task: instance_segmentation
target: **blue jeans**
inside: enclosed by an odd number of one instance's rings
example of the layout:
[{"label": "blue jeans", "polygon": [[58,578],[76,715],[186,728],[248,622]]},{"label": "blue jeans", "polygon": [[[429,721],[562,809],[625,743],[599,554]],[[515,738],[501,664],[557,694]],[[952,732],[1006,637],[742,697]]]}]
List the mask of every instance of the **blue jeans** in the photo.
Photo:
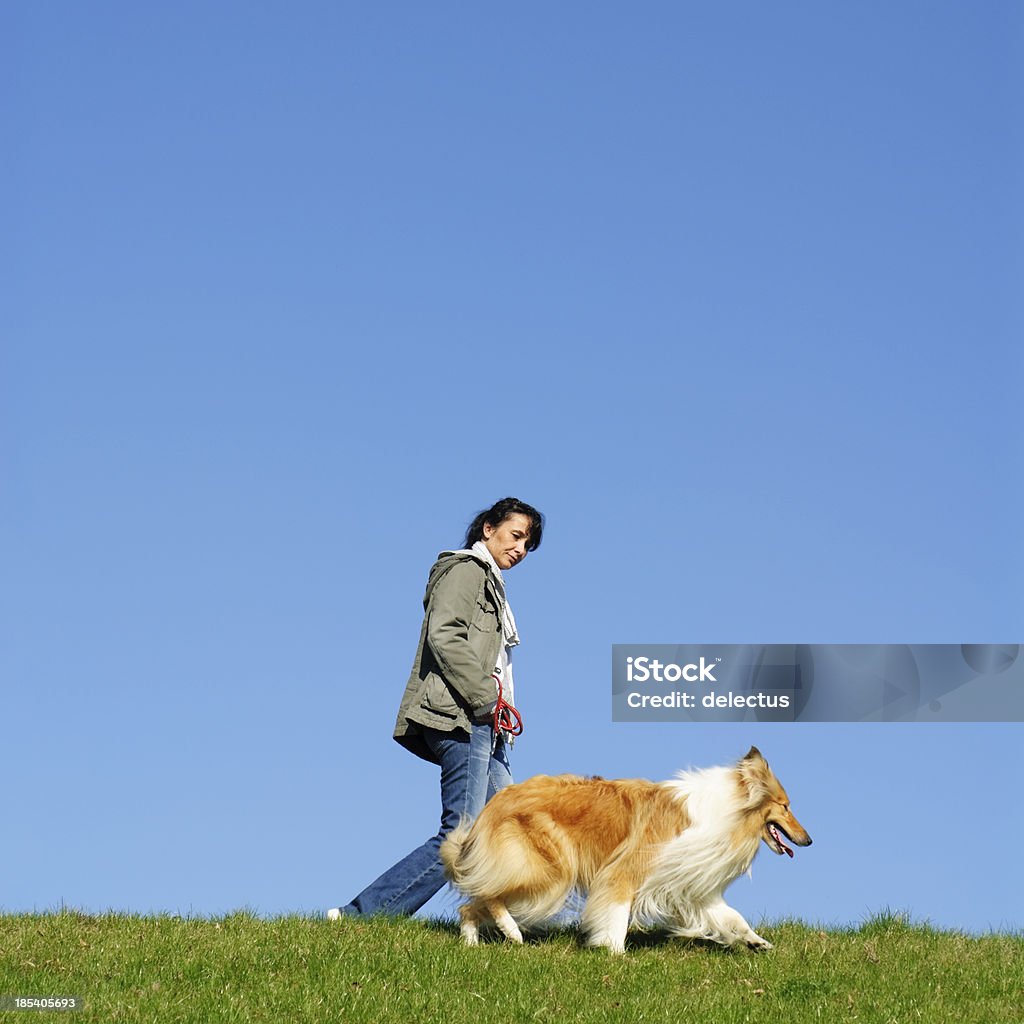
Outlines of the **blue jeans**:
[{"label": "blue jeans", "polygon": [[430,729],[423,729],[424,740],[440,761],[442,814],[439,832],[391,867],[341,909],[343,914],[351,916],[367,916],[375,914],[401,915],[414,913],[444,886],[445,878],[438,852],[443,839],[464,817],[475,818],[492,795],[512,782],[504,739],[499,738],[492,755],[492,725],[474,725],[469,736],[464,731],[442,732]]}]

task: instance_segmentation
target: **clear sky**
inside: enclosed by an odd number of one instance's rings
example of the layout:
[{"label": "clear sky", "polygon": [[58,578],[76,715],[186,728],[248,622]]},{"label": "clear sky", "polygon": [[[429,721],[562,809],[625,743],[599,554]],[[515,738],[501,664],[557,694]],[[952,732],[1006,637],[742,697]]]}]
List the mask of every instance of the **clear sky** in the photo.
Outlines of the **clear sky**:
[{"label": "clear sky", "polygon": [[776,768],[816,844],[790,860],[762,854],[729,897],[747,916],[852,923],[887,907],[959,929],[1024,928],[1019,872],[1021,725],[629,725],[610,722],[611,643],[1024,642],[1021,454],[1023,13],[1018,4],[448,4],[10,2],[0,13],[4,197],[0,378],[3,853],[0,907],[9,911],[69,907],[186,913],[319,911],[344,901],[437,826],[437,774],[389,739],[416,643],[426,572],[439,549],[458,545],[471,514],[510,493],[541,507],[549,519],[543,547],[507,576],[521,632],[516,681],[527,731],[513,753],[516,777],[564,771],[663,778],[686,766],[728,762],[756,743]]}]

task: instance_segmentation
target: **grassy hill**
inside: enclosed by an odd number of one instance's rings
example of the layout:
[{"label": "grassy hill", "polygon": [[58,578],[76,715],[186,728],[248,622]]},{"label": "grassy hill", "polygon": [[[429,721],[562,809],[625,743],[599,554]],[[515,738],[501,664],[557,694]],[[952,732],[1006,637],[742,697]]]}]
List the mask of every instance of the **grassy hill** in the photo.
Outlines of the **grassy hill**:
[{"label": "grassy hill", "polygon": [[[883,915],[856,929],[827,931],[793,922],[756,926],[777,948],[761,955],[650,935],[635,936],[624,958],[580,947],[573,929],[537,936],[521,948],[496,940],[472,949],[462,947],[452,924],[413,920],[327,921],[295,916],[264,920],[242,912],[214,920],[66,913],[0,917],[0,996],[78,996],[85,1007],[62,1017],[73,1023],[142,1021],[404,1022],[637,1021],[794,1024],[827,1021],[1017,1024],[1024,1020],[1024,935],[967,936],[907,924],[898,916]],[[4,1012],[1,1020],[26,1020],[26,1012]]]}]

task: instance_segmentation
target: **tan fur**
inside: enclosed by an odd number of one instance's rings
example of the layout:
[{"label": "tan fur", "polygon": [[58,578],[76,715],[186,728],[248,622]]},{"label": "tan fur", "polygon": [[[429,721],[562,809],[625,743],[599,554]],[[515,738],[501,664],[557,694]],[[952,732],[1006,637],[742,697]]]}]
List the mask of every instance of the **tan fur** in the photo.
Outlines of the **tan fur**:
[{"label": "tan fur", "polygon": [[722,890],[750,864],[762,838],[775,852],[782,852],[768,830],[769,821],[781,826],[797,845],[810,845],[810,838],[790,811],[787,795],[755,747],[733,768],[685,774],[675,783],[541,775],[498,792],[472,826],[462,825],[443,842],[440,854],[449,878],[469,900],[460,910],[464,941],[475,944],[480,926],[493,921],[511,941],[522,942],[519,925],[532,925],[557,913],[573,890],[588,893],[582,923],[590,943],[622,951],[628,925],[655,919],[667,921],[681,935],[698,935],[724,943],[745,942],[760,949],[768,946],[721,897]]}]

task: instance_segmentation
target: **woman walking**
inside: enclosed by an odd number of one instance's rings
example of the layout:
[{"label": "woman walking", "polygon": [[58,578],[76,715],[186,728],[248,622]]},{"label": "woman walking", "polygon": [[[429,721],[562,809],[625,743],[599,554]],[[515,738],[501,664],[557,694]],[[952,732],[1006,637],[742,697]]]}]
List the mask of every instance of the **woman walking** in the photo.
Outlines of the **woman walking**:
[{"label": "woman walking", "polygon": [[424,615],[417,652],[396,720],[394,738],[411,752],[440,766],[442,815],[439,832],[386,871],[346,905],[328,910],[328,917],[413,914],[445,884],[438,852],[441,842],[463,817],[475,817],[494,793],[512,782],[507,752],[518,720],[515,712],[511,654],[519,639],[502,576],[541,544],[543,517],[534,507],[509,496],[476,516],[467,532],[464,549],[440,553],[430,572],[424,598]]}]

